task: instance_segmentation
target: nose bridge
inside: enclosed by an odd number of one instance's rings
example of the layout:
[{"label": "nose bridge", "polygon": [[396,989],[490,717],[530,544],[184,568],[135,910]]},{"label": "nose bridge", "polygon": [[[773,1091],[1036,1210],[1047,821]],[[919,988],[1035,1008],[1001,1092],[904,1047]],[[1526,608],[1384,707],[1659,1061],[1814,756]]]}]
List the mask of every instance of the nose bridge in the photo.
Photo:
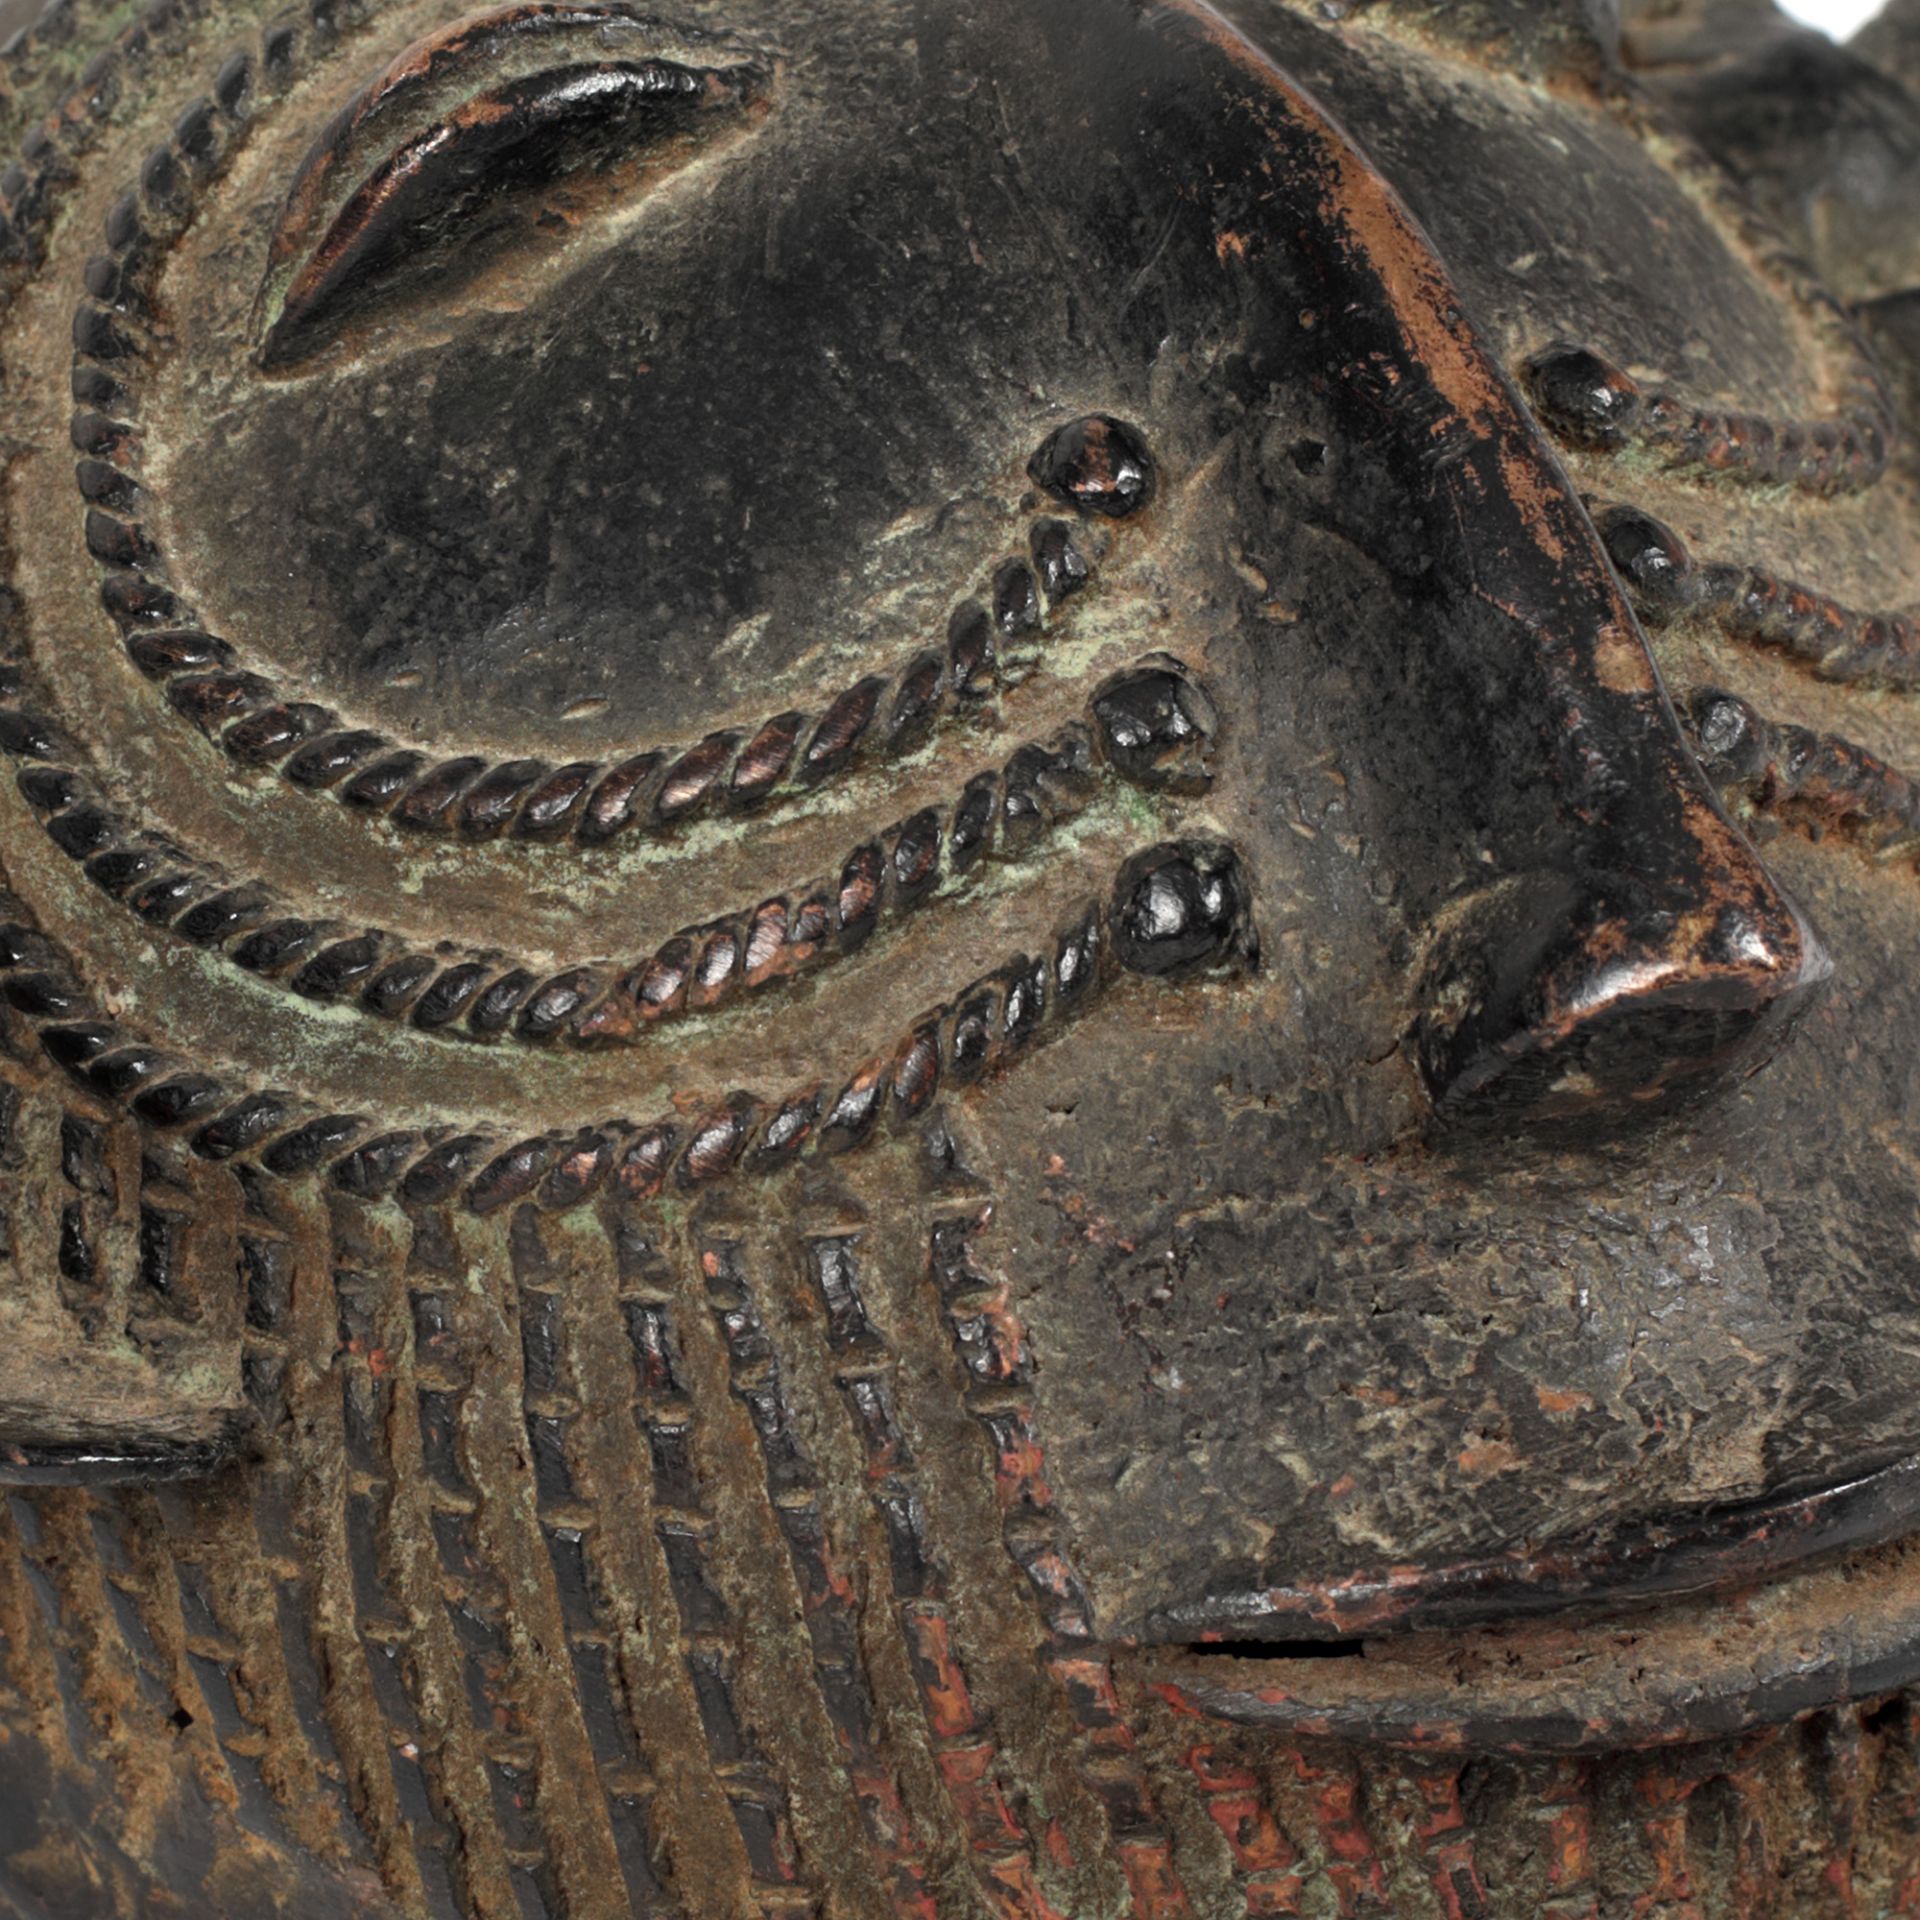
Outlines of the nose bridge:
[{"label": "nose bridge", "polygon": [[[1546,1112],[1628,1120],[1656,1111],[1667,1099],[1764,1063],[1832,970],[1817,933],[1718,804],[1686,743],[1650,652],[1593,528],[1533,419],[1508,395],[1457,464],[1439,463],[1431,480],[1459,537],[1423,634],[1439,663],[1432,684],[1473,698],[1476,710],[1434,714],[1427,752],[1459,759],[1458,778],[1438,785],[1473,813],[1480,874],[1437,874],[1415,990],[1414,1050],[1438,1114],[1447,1119],[1536,1117]],[[1512,672],[1468,674],[1462,655],[1511,651]],[[1498,488],[1484,471],[1487,448],[1497,449]]]},{"label": "nose bridge", "polygon": [[1458,817],[1427,843],[1453,852],[1410,882],[1411,905],[1428,921],[1416,981],[1415,1050],[1438,1113],[1447,1116],[1573,1108],[1586,1115],[1638,1114],[1709,1070],[1756,1063],[1831,971],[1817,936],[1716,802],[1686,744],[1648,648],[1595,532],[1555,455],[1474,325],[1433,246],[1356,144],[1280,69],[1200,0],[1168,0],[1162,30],[1191,37],[1218,66],[1247,140],[1245,165],[1279,180],[1282,205],[1312,215],[1272,223],[1264,267],[1281,289],[1273,313],[1308,287],[1318,296],[1317,324],[1289,338],[1291,375],[1311,378],[1358,459],[1384,480],[1368,510],[1399,501],[1422,530],[1404,633],[1386,640],[1385,672],[1421,692],[1400,706],[1434,804]]}]

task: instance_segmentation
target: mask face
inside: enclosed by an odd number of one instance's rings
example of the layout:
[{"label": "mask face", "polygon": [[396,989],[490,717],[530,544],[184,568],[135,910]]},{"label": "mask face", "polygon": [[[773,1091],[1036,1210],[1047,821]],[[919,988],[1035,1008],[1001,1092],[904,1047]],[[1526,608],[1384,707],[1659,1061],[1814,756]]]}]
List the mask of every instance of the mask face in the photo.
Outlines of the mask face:
[{"label": "mask face", "polygon": [[[1286,1912],[1338,1835],[1299,1739],[1539,1755],[1731,1736],[1904,1686],[1913,1657],[1916,1380],[1911,941],[1919,828],[1912,466],[1901,450],[1920,259],[1860,212],[1857,168],[1775,196],[1836,298],[1729,187],[1778,39],[1715,92],[1679,29],[1572,5],[1437,11],[1115,0],[516,6],[470,15],[404,2],[351,21],[157,23],[12,184],[6,750],[12,1359],[0,1359],[13,1531],[0,1555],[20,1788],[0,1849],[55,1911],[131,1913],[155,1886],[246,1912],[1044,1915]],[[1809,92],[1871,127],[1881,200],[1914,209],[1896,42]],[[42,1860],[57,1810],[92,1836]],[[1510,1804],[1559,1791],[1542,1760]]]}]

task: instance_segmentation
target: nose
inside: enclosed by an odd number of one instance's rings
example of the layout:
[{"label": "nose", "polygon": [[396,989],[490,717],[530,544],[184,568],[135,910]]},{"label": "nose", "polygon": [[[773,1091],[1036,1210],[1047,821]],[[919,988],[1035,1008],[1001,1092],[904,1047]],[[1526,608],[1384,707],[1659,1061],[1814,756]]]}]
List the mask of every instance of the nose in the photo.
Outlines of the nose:
[{"label": "nose", "polygon": [[[1635,1121],[1755,1071],[1772,1058],[1833,974],[1819,935],[1720,806],[1693,757],[1604,549],[1532,422],[1517,412],[1505,471],[1511,484],[1532,484],[1553,532],[1522,540],[1511,500],[1486,499],[1456,558],[1479,590],[1494,581],[1503,612],[1497,630],[1448,595],[1429,606],[1425,632],[1433,687],[1471,687],[1479,711],[1441,712],[1427,736],[1428,796],[1446,796],[1459,816],[1453,849],[1473,846],[1478,875],[1432,873],[1442,890],[1426,921],[1414,978],[1413,1049],[1439,1120],[1514,1124],[1571,1116],[1590,1126]],[[1456,653],[1463,641],[1474,650],[1507,648],[1511,669],[1463,682]]]},{"label": "nose", "polygon": [[[1413,1047],[1437,1116],[1446,1121],[1578,1118],[1585,1124],[1634,1121],[1764,1066],[1833,973],[1820,937],[1719,805],[1686,744],[1654,663],[1596,534],[1532,421],[1516,405],[1503,470],[1508,492],[1482,495],[1477,521],[1464,521],[1454,564],[1473,587],[1427,607],[1430,686],[1472,691],[1478,711],[1440,712],[1425,750],[1440,768],[1428,791],[1449,796],[1464,825],[1452,847],[1473,846],[1478,876],[1432,874],[1442,890],[1428,917],[1415,975]],[[1507,650],[1509,671],[1463,678],[1458,648]],[[1491,586],[1501,609],[1492,625],[1469,604]],[[1531,490],[1532,538],[1514,490]]]},{"label": "nose", "polygon": [[[1449,585],[1427,605],[1428,684],[1474,700],[1430,730],[1428,755],[1468,757],[1459,777],[1430,783],[1459,809],[1482,874],[1451,879],[1428,920],[1416,977],[1414,1050],[1437,1116],[1443,1120],[1632,1122],[1758,1069],[1772,1057],[1833,974],[1818,934],[1722,809],[1695,762],[1610,559],[1535,422],[1515,400],[1499,426],[1501,487],[1481,492],[1475,516],[1459,511],[1454,549],[1437,571]],[[1507,671],[1467,672],[1461,646],[1507,653]]]},{"label": "nose", "polygon": [[1311,97],[1200,0],[1165,0],[1163,32],[1189,35],[1220,67],[1236,110],[1208,132],[1215,181],[1230,180],[1230,137],[1245,137],[1245,178],[1281,182],[1295,217],[1240,236],[1222,258],[1264,309],[1248,364],[1276,392],[1311,393],[1344,481],[1307,498],[1283,470],[1267,494],[1282,515],[1311,517],[1393,582],[1394,617],[1343,635],[1346,669],[1365,690],[1353,724],[1376,771],[1374,830],[1394,852],[1402,904],[1419,935],[1413,973],[1412,1049],[1441,1119],[1574,1112],[1594,1122],[1642,1116],[1684,1092],[1763,1063],[1832,971],[1818,937],[1717,803],[1687,746],[1655,664],[1589,517],[1428,239],[1374,167]]},{"label": "nose", "polygon": [[1649,1115],[1765,1065],[1832,973],[1831,963],[1816,934],[1752,855],[1736,849],[1717,869],[1701,861],[1686,875],[1651,884],[1643,873],[1593,868],[1529,872],[1474,893],[1441,916],[1431,935],[1415,1031],[1417,1057],[1439,1118],[1460,1121],[1573,1118],[1604,1123]]}]

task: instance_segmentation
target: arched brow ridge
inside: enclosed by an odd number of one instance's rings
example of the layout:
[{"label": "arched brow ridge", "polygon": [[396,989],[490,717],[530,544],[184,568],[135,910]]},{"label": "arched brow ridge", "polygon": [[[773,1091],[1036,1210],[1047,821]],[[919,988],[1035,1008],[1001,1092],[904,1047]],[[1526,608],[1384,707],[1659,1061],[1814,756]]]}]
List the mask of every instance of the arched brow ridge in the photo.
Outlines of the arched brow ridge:
[{"label": "arched brow ridge", "polygon": [[676,168],[721,136],[749,126],[767,102],[772,62],[727,42],[673,31],[623,8],[524,4],[496,10],[417,42],[335,116],[310,149],[295,177],[273,237],[255,322],[263,367],[289,367],[326,342],[363,308],[487,237],[526,193],[573,177]]}]

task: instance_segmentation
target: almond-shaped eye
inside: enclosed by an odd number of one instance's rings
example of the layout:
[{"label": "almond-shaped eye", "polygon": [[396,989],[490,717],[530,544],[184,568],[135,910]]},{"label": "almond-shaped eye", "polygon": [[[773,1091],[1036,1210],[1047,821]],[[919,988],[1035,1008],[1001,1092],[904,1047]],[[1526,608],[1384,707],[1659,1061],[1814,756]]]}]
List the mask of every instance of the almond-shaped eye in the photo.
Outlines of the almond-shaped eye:
[{"label": "almond-shaped eye", "polygon": [[768,96],[771,62],[717,40],[670,31],[616,7],[521,3],[468,20],[415,44],[335,117],[303,161],[275,230],[259,310],[261,364],[281,368],[307,356],[375,306],[461,281],[515,242],[570,228],[593,206],[665,176],[719,138],[740,132],[760,116]]}]

